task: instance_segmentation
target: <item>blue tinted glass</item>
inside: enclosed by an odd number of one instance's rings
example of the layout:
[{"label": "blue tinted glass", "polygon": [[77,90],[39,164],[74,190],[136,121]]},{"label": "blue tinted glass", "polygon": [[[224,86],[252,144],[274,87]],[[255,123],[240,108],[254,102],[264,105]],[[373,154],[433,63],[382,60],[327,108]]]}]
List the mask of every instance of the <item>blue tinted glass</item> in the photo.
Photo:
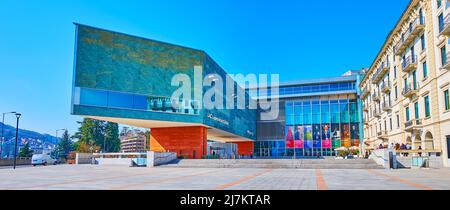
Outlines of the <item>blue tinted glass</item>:
[{"label": "blue tinted glass", "polygon": [[80,104],[85,105],[97,106],[101,106],[106,107],[107,105],[107,100],[108,96],[107,95],[107,91],[98,90],[86,89],[81,88],[80,93]]},{"label": "blue tinted glass", "polygon": [[137,109],[147,110],[148,106],[147,99],[147,97],[142,95],[134,95],[134,107],[132,108]]},{"label": "blue tinted glass", "polygon": [[126,108],[133,108],[133,95],[131,94],[122,93],[114,92],[109,92],[108,99],[108,105],[109,107]]}]

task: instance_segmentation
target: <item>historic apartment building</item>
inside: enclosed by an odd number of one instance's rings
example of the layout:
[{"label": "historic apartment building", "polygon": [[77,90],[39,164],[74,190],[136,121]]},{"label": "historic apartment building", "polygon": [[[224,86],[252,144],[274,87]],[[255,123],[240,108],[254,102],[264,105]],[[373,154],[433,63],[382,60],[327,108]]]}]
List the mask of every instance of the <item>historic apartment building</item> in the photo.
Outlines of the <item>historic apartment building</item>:
[{"label": "historic apartment building", "polygon": [[393,143],[410,143],[413,149],[421,148],[443,157],[443,164],[448,166],[450,137],[450,107],[449,103],[450,59],[448,55],[450,29],[449,2],[441,0],[412,0],[389,35],[370,68],[361,82],[361,98],[363,102],[364,128],[364,145],[375,147],[380,144]]}]

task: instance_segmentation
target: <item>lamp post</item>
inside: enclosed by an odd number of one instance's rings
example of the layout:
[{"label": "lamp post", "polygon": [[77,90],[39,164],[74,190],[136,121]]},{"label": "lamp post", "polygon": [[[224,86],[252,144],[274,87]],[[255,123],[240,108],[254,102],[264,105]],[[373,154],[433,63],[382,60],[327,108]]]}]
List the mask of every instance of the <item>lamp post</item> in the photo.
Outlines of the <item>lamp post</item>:
[{"label": "lamp post", "polygon": [[16,137],[15,141],[14,154],[14,162],[13,169],[17,168],[16,167],[17,151],[18,135],[19,120],[21,116],[21,114],[19,113],[14,114],[16,115]]},{"label": "lamp post", "polygon": [[5,112],[7,113],[2,113],[3,117],[2,115],[2,127],[1,136],[2,134],[1,138],[0,153],[0,159],[4,158],[3,157],[3,150],[4,134],[4,119],[6,114],[14,114],[17,112]]}]

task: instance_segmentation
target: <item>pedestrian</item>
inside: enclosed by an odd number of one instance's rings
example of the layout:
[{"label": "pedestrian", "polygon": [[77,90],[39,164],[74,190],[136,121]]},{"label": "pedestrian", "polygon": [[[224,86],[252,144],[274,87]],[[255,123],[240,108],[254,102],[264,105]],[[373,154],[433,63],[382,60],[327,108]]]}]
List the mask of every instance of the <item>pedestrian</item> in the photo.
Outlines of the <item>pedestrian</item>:
[{"label": "pedestrian", "polygon": [[[423,156],[422,155],[422,152],[418,152],[419,157]],[[420,146],[419,145],[418,150],[422,150],[422,147]]]}]

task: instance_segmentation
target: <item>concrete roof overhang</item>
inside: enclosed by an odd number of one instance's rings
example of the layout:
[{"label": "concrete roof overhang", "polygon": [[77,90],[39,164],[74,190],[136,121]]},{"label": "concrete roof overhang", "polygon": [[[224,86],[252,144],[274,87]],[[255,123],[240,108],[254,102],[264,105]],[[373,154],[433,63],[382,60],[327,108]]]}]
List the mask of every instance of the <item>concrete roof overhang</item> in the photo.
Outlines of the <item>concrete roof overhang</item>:
[{"label": "concrete roof overhang", "polygon": [[241,142],[254,141],[254,140],[240,136],[215,128],[203,124],[197,123],[175,122],[171,121],[147,120],[138,119],[122,118],[111,117],[89,116],[82,116],[82,117],[112,122],[133,126],[145,128],[158,128],[181,127],[187,127],[200,126],[208,128],[207,139],[210,140],[227,143],[232,142]]}]

